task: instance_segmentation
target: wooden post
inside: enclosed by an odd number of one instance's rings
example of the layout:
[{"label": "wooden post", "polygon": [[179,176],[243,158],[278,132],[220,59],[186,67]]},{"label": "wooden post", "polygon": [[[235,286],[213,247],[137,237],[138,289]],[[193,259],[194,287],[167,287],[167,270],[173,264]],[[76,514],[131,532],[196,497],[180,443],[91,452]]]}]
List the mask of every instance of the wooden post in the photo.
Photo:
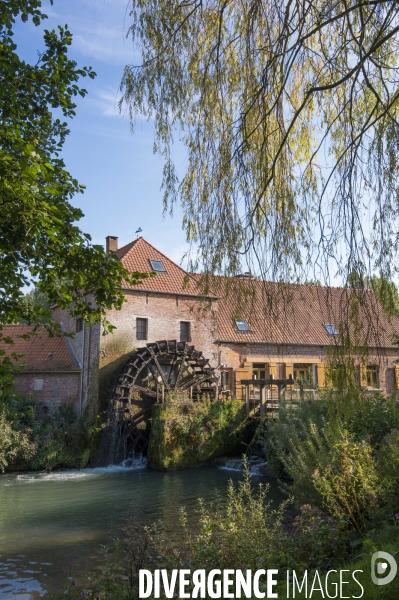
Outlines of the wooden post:
[{"label": "wooden post", "polygon": [[264,385],[260,385],[260,418],[261,420],[264,418],[265,414],[266,389]]},{"label": "wooden post", "polygon": [[245,385],[245,393],[246,411],[247,415],[249,415],[249,386],[247,385]]},{"label": "wooden post", "polygon": [[164,403],[164,386],[165,385],[161,384],[161,391],[162,403]]},{"label": "wooden post", "polygon": [[278,385],[278,404],[280,405],[282,398],[282,385],[280,382]]}]

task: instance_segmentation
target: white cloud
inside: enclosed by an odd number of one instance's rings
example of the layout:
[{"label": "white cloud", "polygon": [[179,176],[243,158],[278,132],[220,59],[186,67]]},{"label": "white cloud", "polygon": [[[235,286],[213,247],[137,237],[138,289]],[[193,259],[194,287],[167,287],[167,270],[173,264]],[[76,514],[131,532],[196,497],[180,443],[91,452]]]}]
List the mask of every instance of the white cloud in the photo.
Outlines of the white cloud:
[{"label": "white cloud", "polygon": [[95,28],[81,30],[80,28],[76,29],[70,26],[74,33],[74,48],[83,55],[92,57],[100,60],[109,61],[123,65],[134,60],[134,54],[132,44],[127,40],[123,39],[121,32],[113,29]]},{"label": "white cloud", "polygon": [[46,25],[58,23],[67,23],[74,37],[73,48],[82,55],[94,58],[101,61],[123,65],[139,59],[135,54],[132,41],[125,37],[130,24],[130,19],[127,8],[128,0],[112,0],[100,2],[93,0],[68,0],[68,2],[58,4],[56,11],[50,9],[46,11],[49,17],[49,21]]},{"label": "white cloud", "polygon": [[120,92],[110,87],[106,88],[94,90],[94,96],[92,92],[92,94],[88,96],[86,101],[87,105],[91,105],[96,111],[105,116],[118,117],[123,118],[119,111],[118,103],[120,99]]}]

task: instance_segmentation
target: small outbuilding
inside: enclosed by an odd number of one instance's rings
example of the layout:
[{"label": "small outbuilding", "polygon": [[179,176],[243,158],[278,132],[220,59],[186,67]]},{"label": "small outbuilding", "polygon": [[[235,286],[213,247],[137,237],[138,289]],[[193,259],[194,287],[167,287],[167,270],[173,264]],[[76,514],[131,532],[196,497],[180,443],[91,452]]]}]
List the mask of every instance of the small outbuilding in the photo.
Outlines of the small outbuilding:
[{"label": "small outbuilding", "polygon": [[[16,361],[16,365],[23,366],[23,370],[15,376],[15,391],[21,394],[31,395],[43,404],[47,409],[49,413],[53,413],[61,402],[73,404],[79,410],[81,394],[81,367],[74,355],[68,339],[64,337],[50,337],[44,327],[39,327],[34,332],[34,326],[24,325],[10,325],[3,327],[2,332],[3,336],[12,338],[14,344],[2,344],[1,349],[5,350],[8,357],[14,354],[22,356]],[[27,334],[32,334],[27,340]]]}]

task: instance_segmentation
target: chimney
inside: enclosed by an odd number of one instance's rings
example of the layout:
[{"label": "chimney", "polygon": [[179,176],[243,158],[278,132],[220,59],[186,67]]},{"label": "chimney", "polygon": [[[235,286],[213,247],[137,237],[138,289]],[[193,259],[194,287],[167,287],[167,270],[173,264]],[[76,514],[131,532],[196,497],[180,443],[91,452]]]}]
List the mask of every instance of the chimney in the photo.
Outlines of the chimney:
[{"label": "chimney", "polygon": [[106,239],[106,254],[108,254],[112,252],[116,252],[118,249],[118,237],[114,236],[107,236]]}]

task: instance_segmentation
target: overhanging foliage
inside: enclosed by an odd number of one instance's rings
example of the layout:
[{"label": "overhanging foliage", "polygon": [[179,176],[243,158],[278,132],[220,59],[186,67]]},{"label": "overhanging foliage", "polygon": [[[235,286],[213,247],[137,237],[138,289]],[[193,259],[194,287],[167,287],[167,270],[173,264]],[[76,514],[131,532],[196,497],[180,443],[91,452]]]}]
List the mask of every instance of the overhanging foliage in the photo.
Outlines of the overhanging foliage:
[{"label": "overhanging foliage", "polygon": [[[137,115],[155,119],[155,147],[164,157],[165,207],[182,200],[187,237],[199,246],[199,262],[211,271],[241,272],[242,256],[266,278],[286,280],[314,278],[327,283],[337,275],[345,284],[354,271],[362,275],[378,273],[390,280],[398,271],[398,119],[399,83],[398,59],[399,3],[389,0],[132,0],[130,36],[138,43],[142,57],[141,65],[126,66],[122,83],[123,101],[130,111],[133,124]],[[188,155],[187,170],[180,180],[172,156],[173,136],[181,138]]]},{"label": "overhanging foliage", "polygon": [[67,55],[73,37],[67,27],[59,27],[57,32],[44,30],[44,51],[37,57],[32,55],[32,65],[20,59],[13,38],[13,30],[17,17],[26,23],[30,18],[37,27],[47,16],[41,12],[41,0],[9,0],[1,3],[0,10],[0,324],[17,322],[23,319],[28,322],[44,321],[50,328],[54,326],[48,309],[23,300],[23,289],[28,283],[35,282],[38,290],[45,293],[51,303],[56,303],[63,308],[73,307],[74,314],[84,317],[88,323],[104,321],[106,310],[112,307],[119,308],[123,302],[122,281],[137,284],[142,276],[138,273],[128,273],[114,255],[106,255],[102,246],[92,245],[90,236],[82,232],[76,224],[83,215],[81,210],[72,206],[69,201],[75,194],[82,193],[84,188],[66,169],[60,154],[68,131],[67,123],[52,114],[55,109],[66,119],[75,115],[75,96],[86,96],[86,90],[77,85],[81,77],[93,78],[95,74],[90,67],[79,68]]}]

